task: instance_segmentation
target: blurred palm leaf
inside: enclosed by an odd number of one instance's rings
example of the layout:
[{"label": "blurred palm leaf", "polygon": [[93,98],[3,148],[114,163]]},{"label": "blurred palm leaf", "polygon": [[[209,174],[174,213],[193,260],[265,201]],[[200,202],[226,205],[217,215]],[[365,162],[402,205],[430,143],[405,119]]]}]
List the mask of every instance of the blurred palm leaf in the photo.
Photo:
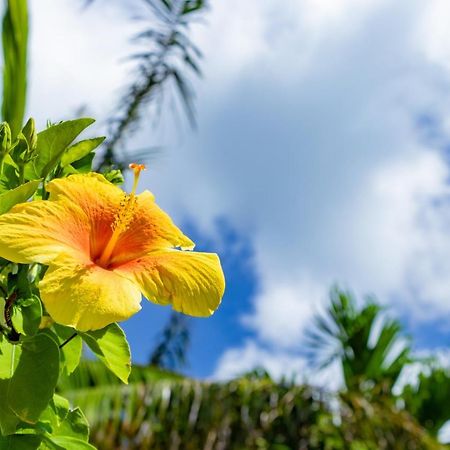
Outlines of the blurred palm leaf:
[{"label": "blurred palm leaf", "polygon": [[184,108],[187,117],[191,125],[195,125],[194,91],[191,84],[191,76],[201,76],[200,64],[201,52],[190,39],[188,34],[190,25],[196,20],[198,14],[207,8],[206,1],[196,0],[141,0],[149,9],[148,20],[149,24],[145,30],[137,34],[135,38],[136,44],[146,49],[135,54],[131,58],[135,60],[137,65],[135,79],[126,89],[116,109],[116,113],[110,120],[110,138],[107,142],[103,158],[99,163],[99,169],[105,169],[113,165],[125,166],[117,150],[118,144],[122,142],[125,136],[134,132],[138,127],[143,117],[145,107],[150,114],[152,106],[155,117],[162,110],[163,96],[175,91]]},{"label": "blurred palm leaf", "polygon": [[381,317],[383,308],[370,298],[362,308],[357,308],[355,299],[351,293],[342,291],[337,288],[333,288],[330,294],[331,303],[325,315],[316,316],[314,329],[307,332],[307,337],[311,348],[310,359],[317,367],[322,368],[329,366],[333,361],[337,360],[341,363],[346,386],[350,389],[367,387],[380,383],[387,383],[387,389],[392,388],[398,378],[403,367],[410,362],[410,343],[401,335],[402,327],[398,321]]},{"label": "blurred palm leaf", "polygon": [[[340,425],[332,429],[333,440],[329,449],[372,450],[443,450],[449,448],[441,444],[427,432],[408,410],[398,409],[394,398],[383,390],[383,386],[379,385],[374,388],[372,399],[369,401],[366,395],[356,392],[344,392],[339,395],[341,406],[339,414]],[[322,434],[322,438],[325,443],[329,438]]]},{"label": "blurred palm leaf", "polygon": [[437,436],[439,431],[442,427],[450,418],[450,373],[448,369],[436,367],[432,367],[429,373],[423,373],[419,375],[419,381],[416,387],[409,385],[405,387],[401,395],[405,402],[405,407],[418,421],[421,425],[429,431],[433,436]]},{"label": "blurred palm leaf", "polygon": [[190,337],[187,316],[176,312],[172,312],[169,320],[162,332],[158,342],[150,357],[149,363],[151,365],[170,370],[179,370],[186,365],[186,356],[190,341]]},{"label": "blurred palm leaf", "polygon": [[319,422],[319,416],[323,413],[328,414],[320,395],[307,387],[295,386],[291,384],[276,384],[268,379],[241,379],[222,384],[195,381],[150,367],[133,367],[129,385],[120,385],[112,375],[100,373],[106,370],[96,362],[90,361],[82,364],[71,377],[61,383],[60,390],[72,403],[81,407],[90,424],[93,443],[101,450],[112,449],[184,449],[188,450],[215,449],[272,448],[284,449],[297,448],[307,448],[311,425]]},{"label": "blurred palm leaf", "polygon": [[22,128],[26,104],[27,82],[27,53],[28,31],[28,9],[26,0],[8,0],[6,10],[3,19],[2,39],[3,43],[4,66],[3,71],[3,89],[2,118],[10,124],[13,140]]},{"label": "blurred palm leaf", "polygon": [[330,397],[317,389],[286,382],[276,383],[260,371],[226,383],[213,383],[197,381],[151,367],[133,366],[129,385],[123,385],[98,362],[84,361],[71,377],[61,381],[60,389],[73,403],[81,407],[91,426],[91,440],[101,450],[144,450],[149,449],[210,450],[229,449],[233,450],[256,449],[289,450],[293,449],[310,450],[427,450],[444,449],[406,411],[398,410],[392,397],[378,390],[372,402],[358,393],[349,392],[338,396],[339,406],[330,409]]}]

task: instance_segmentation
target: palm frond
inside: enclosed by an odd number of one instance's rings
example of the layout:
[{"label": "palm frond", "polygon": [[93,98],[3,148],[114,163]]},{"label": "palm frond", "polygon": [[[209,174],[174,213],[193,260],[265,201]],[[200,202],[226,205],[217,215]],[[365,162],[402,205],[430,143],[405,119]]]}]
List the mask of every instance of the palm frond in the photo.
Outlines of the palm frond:
[{"label": "palm frond", "polygon": [[[309,345],[309,360],[320,369],[327,367],[334,361],[340,360],[342,367],[347,388],[358,388],[385,382],[390,390],[398,378],[403,367],[410,362],[410,342],[402,337],[402,326],[398,321],[390,319],[382,319],[381,314],[384,308],[373,299],[368,299],[362,307],[358,308],[354,296],[349,292],[342,291],[337,288],[333,288],[330,294],[331,303],[325,314],[315,317],[314,328],[307,332],[307,341]],[[381,323],[378,335],[374,337],[374,331],[377,327],[377,322]]]},{"label": "palm frond", "polygon": [[205,1],[179,0],[142,0],[150,9],[152,13],[148,18],[149,24],[147,28],[136,35],[134,40],[140,47],[145,46],[146,50],[137,52],[131,56],[136,63],[135,78],[126,89],[114,113],[109,122],[110,128],[110,139],[106,142],[104,154],[98,165],[99,170],[103,170],[114,165],[120,165],[122,157],[118,150],[118,145],[123,142],[125,136],[130,135],[137,130],[146,114],[154,114],[153,121],[161,110],[158,106],[162,103],[163,95],[169,94],[174,90],[181,101],[186,115],[191,125],[195,127],[194,91],[191,85],[191,76],[201,76],[200,61],[202,56],[200,51],[191,40],[188,34],[190,26],[194,21],[198,14],[208,8]]},{"label": "palm frond", "polygon": [[[206,448],[257,448],[267,440],[267,445],[278,445],[282,448],[296,448],[298,442],[308,442],[311,425],[320,422],[319,417],[326,408],[321,396],[304,386],[297,386],[288,383],[276,384],[267,377],[246,377],[223,384],[196,381],[159,371],[151,367],[133,369],[129,385],[121,385],[112,377],[108,383],[104,377],[102,383],[97,385],[90,384],[93,378],[101,378],[97,372],[105,369],[91,361],[82,364],[60,388],[65,396],[73,403],[81,407],[91,426],[91,440],[100,449],[159,449],[182,448],[188,450],[196,450]],[[169,376],[159,378],[164,373]]]}]

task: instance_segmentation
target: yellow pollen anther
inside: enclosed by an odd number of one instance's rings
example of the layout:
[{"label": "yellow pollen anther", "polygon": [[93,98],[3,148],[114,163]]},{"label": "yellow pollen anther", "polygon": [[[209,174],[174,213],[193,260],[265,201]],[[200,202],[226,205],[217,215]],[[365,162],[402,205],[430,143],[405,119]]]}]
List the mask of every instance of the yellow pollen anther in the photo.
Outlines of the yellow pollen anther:
[{"label": "yellow pollen anther", "polygon": [[128,228],[130,223],[133,216],[134,209],[136,202],[136,197],[133,193],[129,195],[125,194],[123,199],[120,204],[119,210],[115,217],[114,221],[111,225],[114,232],[117,228],[124,232]]},{"label": "yellow pollen anther", "polygon": [[110,258],[119,238],[122,233],[128,229],[133,217],[137,201],[136,200],[136,191],[140,174],[142,170],[145,170],[145,165],[133,163],[128,166],[134,171],[134,183],[130,194],[125,194],[123,199],[120,204],[119,210],[115,216],[114,221],[111,225],[113,232],[99,259],[96,261],[100,266],[105,267],[108,265]]}]

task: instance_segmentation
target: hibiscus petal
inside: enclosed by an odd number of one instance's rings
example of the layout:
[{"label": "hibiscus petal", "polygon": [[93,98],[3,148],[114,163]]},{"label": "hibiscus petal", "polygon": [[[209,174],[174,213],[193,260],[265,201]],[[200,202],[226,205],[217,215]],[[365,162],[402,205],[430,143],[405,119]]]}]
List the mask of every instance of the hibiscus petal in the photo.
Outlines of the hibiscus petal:
[{"label": "hibiscus petal", "polygon": [[48,264],[60,255],[70,255],[81,260],[89,259],[89,224],[86,216],[79,208],[66,202],[33,201],[14,206],[9,212],[0,216],[0,256],[14,262],[21,263],[31,263],[36,262],[44,264]]},{"label": "hibiscus petal", "polygon": [[217,254],[170,250],[168,251],[158,251],[116,268],[115,271],[127,277],[139,285],[144,295],[150,300],[158,304],[171,304],[175,310],[189,315],[203,317],[211,315],[220,304],[225,288],[225,282],[219,258]]},{"label": "hibiscus petal", "polygon": [[127,279],[111,271],[106,270],[94,264],[87,265],[65,258],[50,266],[39,286],[42,300],[50,316],[58,323],[76,328],[81,331],[100,329],[113,322],[125,320],[140,310],[141,294],[137,286]]},{"label": "hibiscus petal", "polygon": [[98,174],[92,173],[90,174],[77,174],[61,179],[56,179],[47,184],[46,188],[50,194],[49,200],[54,201],[67,201],[80,207],[88,217],[91,225],[90,245],[92,258],[98,257],[110,238],[112,233],[111,227],[120,205],[120,203],[124,197],[124,193],[121,189],[109,182],[102,176]]},{"label": "hibiscus petal", "polygon": [[145,191],[136,197],[135,213],[126,231],[121,234],[111,258],[112,265],[119,265],[136,259],[156,250],[164,250],[179,247],[185,249],[194,249],[194,243],[186,236],[182,232],[173,222],[171,218],[155,203],[153,194],[148,191]]},{"label": "hibiscus petal", "polygon": [[[76,204],[85,212],[90,219],[92,228],[91,239],[91,254],[93,261],[98,258],[112,235],[112,226],[120,209],[121,202],[125,199],[125,194],[121,189],[109,182],[102,176],[98,174],[76,174],[63,179],[53,180],[47,185],[47,189],[50,193],[50,200],[67,199]],[[119,264],[133,260],[148,253],[149,251],[176,247],[187,248],[193,248],[193,242],[182,233],[175,225],[167,214],[155,203],[154,196],[148,190],[136,196],[136,202],[131,220],[126,231],[120,236],[110,259],[113,265]]]}]

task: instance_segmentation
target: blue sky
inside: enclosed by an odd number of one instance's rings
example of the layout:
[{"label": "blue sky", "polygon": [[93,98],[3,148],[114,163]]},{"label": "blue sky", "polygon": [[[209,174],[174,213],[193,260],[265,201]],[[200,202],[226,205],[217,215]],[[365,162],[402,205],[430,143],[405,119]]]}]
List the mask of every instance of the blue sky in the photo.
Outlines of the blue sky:
[{"label": "blue sky", "polygon": [[[154,156],[142,182],[202,250],[220,252],[229,286],[220,310],[209,320],[192,319],[192,344],[188,373],[204,377],[226,378],[261,364],[276,375],[295,372],[309,374],[301,338],[313,315],[326,304],[328,289],[335,281],[359,294],[373,293],[402,320],[421,351],[445,350],[449,344],[450,282],[449,134],[450,126],[450,6],[446,0],[284,0],[282,8],[279,1],[213,1],[205,22],[193,28],[193,37],[204,53],[204,79],[197,85],[199,130],[173,132],[177,122],[166,116],[158,127],[146,126],[132,141],[129,148],[164,144],[164,150]],[[130,49],[129,39],[136,27],[117,2],[102,2],[82,13],[73,1],[33,0],[32,69],[29,111],[43,127],[46,119],[58,120],[72,117],[81,105],[99,121],[99,131],[112,109],[120,86],[126,81],[133,67],[120,62]],[[142,312],[125,325],[137,361],[144,361],[170,311],[146,303]]]}]

